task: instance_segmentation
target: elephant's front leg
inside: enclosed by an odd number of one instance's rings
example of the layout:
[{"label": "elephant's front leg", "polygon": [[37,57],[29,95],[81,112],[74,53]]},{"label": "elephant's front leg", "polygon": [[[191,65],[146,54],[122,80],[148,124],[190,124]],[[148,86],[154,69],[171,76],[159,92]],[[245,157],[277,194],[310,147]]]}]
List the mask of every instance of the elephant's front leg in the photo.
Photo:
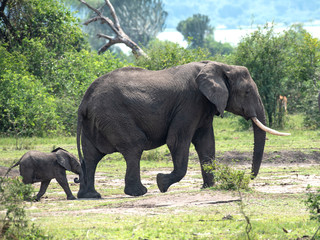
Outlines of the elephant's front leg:
[{"label": "elephant's front leg", "polygon": [[192,142],[194,145],[199,157],[201,168],[202,175],[203,179],[203,188],[205,188],[213,186],[214,184],[213,174],[205,170],[205,165],[211,165],[213,161],[215,158],[215,144],[213,128],[212,129],[211,123],[209,127],[203,128],[197,130],[193,138]]},{"label": "elephant's front leg", "polygon": [[161,192],[166,192],[171,185],[175,183],[180,181],[186,174],[188,165],[188,158],[189,152],[190,142],[186,141],[184,141],[180,143],[167,143],[172,156],[174,166],[174,170],[169,174],[165,174],[159,173],[157,176],[157,183],[158,187]]},{"label": "elephant's front leg", "polygon": [[67,179],[65,171],[63,172],[65,173],[60,173],[57,177],[56,175],[56,179],[59,184],[63,189],[65,192],[67,196],[67,199],[70,200],[74,200],[76,199],[73,195],[70,189]]},{"label": "elephant's front leg", "polygon": [[45,180],[47,181],[42,181],[41,184],[40,189],[37,195],[35,200],[38,201],[39,201],[42,196],[44,195],[51,180]]},{"label": "elephant's front leg", "polygon": [[147,192],[147,188],[141,183],[140,168],[140,160],[142,152],[136,152],[138,153],[131,152],[129,153],[123,154],[124,157],[126,161],[127,166],[125,178],[125,188],[124,190],[125,194],[133,196],[139,196],[143,195]]}]

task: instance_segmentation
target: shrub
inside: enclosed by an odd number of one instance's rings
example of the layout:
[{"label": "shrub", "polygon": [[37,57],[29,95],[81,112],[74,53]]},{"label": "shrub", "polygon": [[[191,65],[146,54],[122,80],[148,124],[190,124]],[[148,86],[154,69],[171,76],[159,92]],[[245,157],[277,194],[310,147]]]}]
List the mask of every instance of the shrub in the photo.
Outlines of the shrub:
[{"label": "shrub", "polygon": [[216,184],[215,189],[226,190],[238,190],[242,189],[247,190],[249,189],[250,176],[245,174],[245,171],[235,169],[225,164],[219,163],[218,164],[215,160],[211,165],[207,165],[205,168],[206,171],[211,172],[213,173],[215,181]]},{"label": "shrub", "polygon": [[209,60],[210,53],[206,50],[200,48],[194,49],[186,49],[180,46],[179,44],[167,41],[154,40],[150,43],[148,49],[145,50],[148,56],[149,57],[139,57],[135,62],[136,65],[150,70],[160,70],[171,67],[197,61]]},{"label": "shrub", "polygon": [[320,222],[320,188],[317,189],[315,193],[311,191],[311,187],[312,186],[308,185],[307,190],[307,198],[305,201],[305,203],[310,213],[310,219],[313,220]]},{"label": "shrub", "polygon": [[5,212],[4,216],[0,215],[1,216],[0,223],[0,239],[48,239],[48,237],[43,234],[41,230],[39,230],[33,223],[30,227],[29,219],[28,221],[25,210],[25,200],[32,200],[33,189],[32,185],[26,185],[22,183],[20,177],[11,179],[12,178],[8,178],[0,177],[0,210]]}]

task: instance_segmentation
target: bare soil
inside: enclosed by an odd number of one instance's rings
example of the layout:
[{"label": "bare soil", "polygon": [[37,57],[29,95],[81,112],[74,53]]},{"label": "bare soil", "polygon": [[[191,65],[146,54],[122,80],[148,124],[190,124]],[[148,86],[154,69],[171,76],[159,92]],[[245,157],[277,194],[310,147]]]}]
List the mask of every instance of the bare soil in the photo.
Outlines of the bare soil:
[{"label": "bare soil", "polygon": [[[149,189],[147,194],[141,197],[133,197],[123,194],[111,194],[104,196],[100,201],[106,202],[105,207],[87,209],[75,212],[75,214],[98,213],[106,211],[106,207],[108,213],[115,213],[120,212],[124,214],[161,214],[164,209],[175,211],[183,211],[183,207],[198,206],[203,206],[217,204],[222,204],[239,201],[239,196],[230,192],[212,191],[198,191],[202,183],[200,169],[195,168],[188,171],[184,179],[178,183],[171,186],[167,193],[161,193],[156,187],[156,174],[159,172],[170,172],[172,169],[153,169],[144,171],[142,176],[147,176],[142,179],[143,184]],[[260,175],[249,185],[256,191],[266,193],[292,194],[305,192],[308,185],[316,186],[320,186],[320,174],[303,174],[295,170],[299,167],[311,167],[319,165],[320,161],[320,153],[317,148],[314,152],[290,151],[282,151],[270,153],[266,153],[260,171],[265,168],[271,170]],[[226,152],[217,156],[218,161],[230,163],[236,161],[235,165],[250,170],[252,153]],[[96,172],[96,186],[98,190],[104,188],[124,188],[124,179],[107,178],[104,173]],[[42,201],[48,202],[65,200],[65,195],[60,195],[46,194]],[[16,168],[10,172],[10,176],[18,176],[20,171]],[[8,169],[4,167],[0,167],[0,175],[3,176]],[[74,184],[73,181],[75,175],[68,175],[70,185]],[[56,214],[63,215],[63,212],[57,212]],[[39,184],[34,187],[39,189]],[[55,214],[51,211],[50,215]]]}]

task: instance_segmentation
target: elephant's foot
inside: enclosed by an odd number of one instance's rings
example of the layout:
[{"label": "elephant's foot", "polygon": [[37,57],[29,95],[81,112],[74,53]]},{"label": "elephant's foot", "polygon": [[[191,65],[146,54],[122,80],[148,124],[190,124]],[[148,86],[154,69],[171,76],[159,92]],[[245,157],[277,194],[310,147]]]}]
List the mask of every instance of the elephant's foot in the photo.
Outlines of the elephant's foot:
[{"label": "elephant's foot", "polygon": [[94,198],[98,199],[102,197],[101,196],[98,192],[94,190],[95,191],[85,191],[79,190],[78,194],[77,195],[78,198]]},{"label": "elephant's foot", "polygon": [[170,186],[171,184],[170,178],[170,174],[165,174],[159,173],[157,176],[157,183],[158,187],[161,192],[166,192]]},{"label": "elephant's foot", "polygon": [[203,183],[202,188],[201,186],[202,189],[209,188],[214,186],[214,183],[212,182],[210,183]]},{"label": "elephant's foot", "polygon": [[75,198],[72,194],[71,196],[67,196],[67,200],[76,200],[76,196]]},{"label": "elephant's foot", "polygon": [[147,188],[140,183],[141,184],[133,185],[126,185],[124,190],[125,194],[132,196],[140,196],[145,194],[146,192],[147,194]]}]

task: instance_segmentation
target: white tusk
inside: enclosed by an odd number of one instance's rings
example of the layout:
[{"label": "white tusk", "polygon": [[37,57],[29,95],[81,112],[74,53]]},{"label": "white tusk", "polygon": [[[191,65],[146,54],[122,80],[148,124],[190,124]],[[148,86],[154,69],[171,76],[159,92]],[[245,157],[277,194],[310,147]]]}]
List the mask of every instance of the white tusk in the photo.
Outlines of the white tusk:
[{"label": "white tusk", "polygon": [[279,132],[270,128],[267,127],[260,122],[256,117],[253,117],[251,118],[254,123],[261,129],[264,131],[274,135],[283,136],[288,136],[292,134],[290,133],[285,133]]}]

